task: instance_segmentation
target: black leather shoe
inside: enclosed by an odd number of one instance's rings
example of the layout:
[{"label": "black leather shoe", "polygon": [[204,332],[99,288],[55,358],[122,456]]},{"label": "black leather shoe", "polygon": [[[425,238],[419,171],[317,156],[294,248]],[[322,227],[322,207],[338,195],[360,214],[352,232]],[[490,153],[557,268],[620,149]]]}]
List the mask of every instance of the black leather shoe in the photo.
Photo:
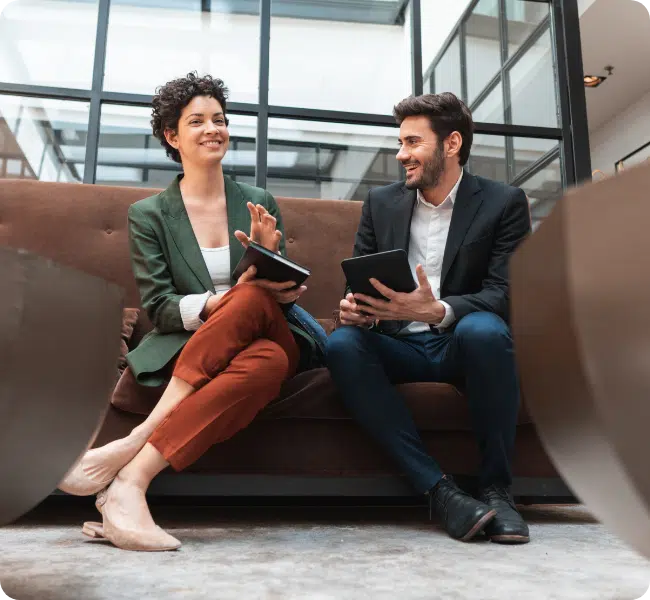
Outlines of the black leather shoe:
[{"label": "black leather shoe", "polygon": [[484,530],[486,535],[490,538],[492,542],[506,544],[517,544],[528,543],[530,540],[528,527],[517,510],[508,488],[496,485],[492,485],[480,491],[480,500],[496,511],[496,516]]},{"label": "black leather shoe", "polygon": [[481,531],[496,516],[496,511],[492,509],[463,491],[456,485],[450,477],[446,476],[437,483],[429,492],[430,511],[435,512],[448,534],[453,538],[468,541]]}]

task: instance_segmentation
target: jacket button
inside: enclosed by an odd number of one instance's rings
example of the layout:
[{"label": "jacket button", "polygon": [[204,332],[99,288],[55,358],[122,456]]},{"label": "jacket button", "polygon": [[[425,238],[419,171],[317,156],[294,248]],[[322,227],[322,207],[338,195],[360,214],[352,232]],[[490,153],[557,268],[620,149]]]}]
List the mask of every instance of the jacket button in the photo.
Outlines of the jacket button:
[{"label": "jacket button", "polygon": [[294,241],[295,241],[293,237],[292,237],[288,239],[289,244],[290,243],[294,243]]},{"label": "jacket button", "polygon": [[112,234],[113,230],[110,228],[108,228],[105,230],[106,234]]}]

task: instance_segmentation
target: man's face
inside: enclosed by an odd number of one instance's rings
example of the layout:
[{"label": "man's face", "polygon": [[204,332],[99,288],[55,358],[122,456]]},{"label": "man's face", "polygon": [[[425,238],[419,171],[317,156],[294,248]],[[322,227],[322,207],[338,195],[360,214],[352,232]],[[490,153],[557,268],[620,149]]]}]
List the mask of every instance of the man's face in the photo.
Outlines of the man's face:
[{"label": "man's face", "polygon": [[432,129],[429,118],[425,116],[414,116],[405,118],[400,127],[400,148],[396,156],[397,160],[402,164],[406,171],[406,187],[410,189],[424,189],[434,187],[439,183],[441,177],[445,170],[444,143],[440,140]]}]

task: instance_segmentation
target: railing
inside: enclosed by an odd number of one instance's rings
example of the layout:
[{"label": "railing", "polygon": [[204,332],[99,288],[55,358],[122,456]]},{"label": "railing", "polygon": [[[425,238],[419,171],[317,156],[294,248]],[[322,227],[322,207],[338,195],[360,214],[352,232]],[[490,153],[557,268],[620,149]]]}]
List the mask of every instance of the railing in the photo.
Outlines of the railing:
[{"label": "railing", "polygon": [[650,142],[647,142],[615,163],[615,169],[617,173],[624,171],[626,167],[636,165],[642,162],[650,160]]}]

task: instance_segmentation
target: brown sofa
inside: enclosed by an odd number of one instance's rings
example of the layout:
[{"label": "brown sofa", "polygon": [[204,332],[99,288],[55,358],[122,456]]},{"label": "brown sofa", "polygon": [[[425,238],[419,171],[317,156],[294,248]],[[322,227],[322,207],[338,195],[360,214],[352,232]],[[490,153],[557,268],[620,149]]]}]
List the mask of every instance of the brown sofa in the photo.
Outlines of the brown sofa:
[{"label": "brown sofa", "polygon": [[[346,414],[325,368],[301,374],[287,383],[281,397],[264,411],[250,427],[225,443],[215,446],[184,473],[163,473],[152,485],[152,494],[205,495],[405,495],[413,493],[386,456]],[[118,284],[125,289],[125,307],[139,307],[138,295],[131,272],[127,240],[126,213],[130,204],[158,190],[33,182],[0,179],[0,244],[20,247]],[[325,200],[278,198],[285,224],[288,255],[314,270],[301,305],[330,327],[344,284],[339,262],[350,254],[360,213],[361,203]],[[471,431],[466,400],[454,387],[443,384],[418,383],[401,386],[428,449],[448,472],[463,476],[477,472],[479,453]],[[570,495],[544,451],[524,407],[520,412],[514,467],[515,480],[514,493],[521,497],[565,497]],[[95,444],[100,445],[126,434],[156,402],[156,391],[129,385],[128,374],[121,379]],[[142,313],[133,333],[133,344],[151,327]]]}]

